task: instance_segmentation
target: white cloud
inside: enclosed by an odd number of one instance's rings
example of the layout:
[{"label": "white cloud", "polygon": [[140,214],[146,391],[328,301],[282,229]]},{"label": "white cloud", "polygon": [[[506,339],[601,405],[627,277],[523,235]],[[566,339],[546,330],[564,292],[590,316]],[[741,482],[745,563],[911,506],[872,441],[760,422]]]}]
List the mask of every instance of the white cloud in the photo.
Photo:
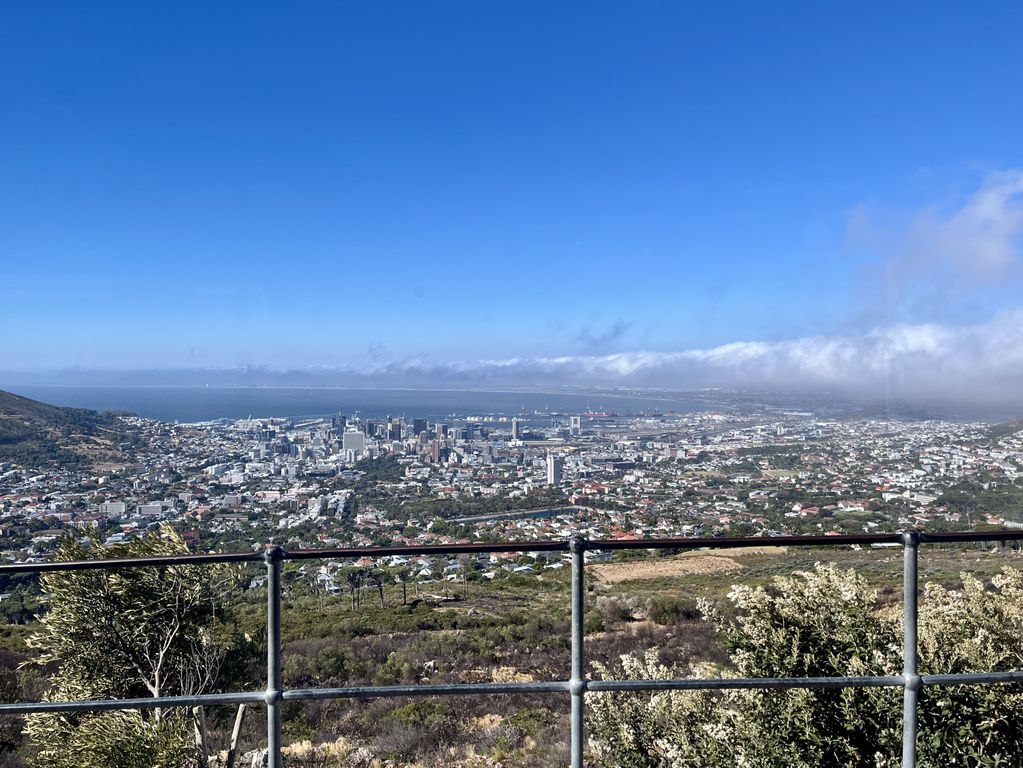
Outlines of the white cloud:
[{"label": "white cloud", "polygon": [[851,211],[847,220],[847,234],[852,248],[872,255],[876,260],[872,269],[868,269],[863,294],[859,297],[860,315],[916,320],[926,318],[948,318],[959,310],[974,315],[1007,283],[1018,283],[1023,273],[1020,245],[1023,234],[1023,171],[1014,169],[988,175],[976,191],[955,205],[942,207],[932,206],[906,218],[879,213],[868,206],[858,206]]},{"label": "white cloud", "polygon": [[893,397],[1019,403],[1023,411],[1023,309],[1002,314],[987,323],[958,327],[935,324],[903,324],[879,328],[860,336],[818,336],[771,342],[736,342],[710,348],[675,351],[637,351],[603,355],[575,355],[556,357],[529,357],[427,364],[421,360],[404,361],[357,372],[369,378],[449,384],[453,382],[519,384],[586,384],[650,386],[683,388],[712,386],[803,391],[828,390],[860,395],[882,394]]},{"label": "white cloud", "polygon": [[[439,362],[427,356],[365,366],[312,366],[300,369],[271,366],[109,372],[77,370],[47,373],[46,383],[112,383],[132,385],[153,383],[306,386],[428,387],[432,388],[544,386],[592,386],[651,387],[680,390],[713,387],[795,394],[829,393],[903,403],[997,406],[998,412],[1023,414],[1023,307],[978,324],[956,326],[938,323],[885,325],[859,335],[814,336],[777,341],[740,341],[713,347],[668,351],[641,350],[602,355],[577,355],[471,359]],[[25,374],[23,383],[33,383],[33,376]],[[8,375],[8,381],[15,383],[21,379]]]},{"label": "white cloud", "polygon": [[986,284],[1005,276],[1018,262],[1018,240],[1023,230],[1023,171],[1014,170],[990,175],[978,191],[971,196],[961,208],[945,213],[933,210],[925,211],[917,216],[908,233],[900,265],[914,272],[928,268],[951,272],[980,284]]}]

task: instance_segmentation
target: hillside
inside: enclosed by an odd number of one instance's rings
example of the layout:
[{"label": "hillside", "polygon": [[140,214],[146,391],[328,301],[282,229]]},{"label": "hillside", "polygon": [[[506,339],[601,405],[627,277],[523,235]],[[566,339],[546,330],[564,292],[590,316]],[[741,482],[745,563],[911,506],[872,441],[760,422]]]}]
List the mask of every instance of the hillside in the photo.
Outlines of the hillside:
[{"label": "hillside", "polygon": [[1023,430],[1023,418],[1011,421],[997,424],[991,427],[989,431],[992,437],[996,439],[1010,435]]},{"label": "hillside", "polygon": [[112,458],[118,451],[118,444],[129,436],[124,424],[116,415],[84,409],[56,407],[0,390],[0,461],[9,461],[26,466],[40,466],[56,463],[74,465]]}]

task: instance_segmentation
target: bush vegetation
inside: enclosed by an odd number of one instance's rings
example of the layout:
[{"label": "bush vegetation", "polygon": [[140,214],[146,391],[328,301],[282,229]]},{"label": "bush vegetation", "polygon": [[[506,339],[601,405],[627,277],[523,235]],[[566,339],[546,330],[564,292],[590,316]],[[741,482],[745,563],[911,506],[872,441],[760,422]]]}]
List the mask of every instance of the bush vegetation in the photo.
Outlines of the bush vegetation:
[{"label": "bush vegetation", "polygon": [[[588,674],[609,676],[897,674],[901,668],[900,608],[887,552],[828,551],[828,555],[858,570],[813,565],[814,552],[743,556],[743,572],[613,583],[587,578],[586,619]],[[563,679],[569,667],[567,570],[543,570],[526,577],[499,570],[492,581],[470,571],[469,578],[408,584],[406,599],[390,568],[379,585],[362,582],[369,593],[353,601],[346,577],[355,565],[336,569],[331,592],[317,585],[318,567],[284,564],[283,683],[288,688]],[[627,768],[659,766],[895,766],[901,732],[899,689],[634,695],[587,694],[591,764]],[[566,697],[529,694],[515,697],[401,698],[286,702],[283,715],[288,768],[369,768],[377,766],[537,768],[568,763]],[[922,571],[946,583],[925,589],[920,631],[922,672],[1020,667],[1021,590],[1019,573],[997,569],[1011,553],[975,565],[997,575],[990,583],[949,570],[957,554],[935,551],[920,562]],[[75,765],[186,765],[196,754],[188,713],[163,713],[164,728],[154,728],[151,715],[68,719],[79,731],[35,738],[35,747],[25,747],[16,719],[0,722],[0,766],[48,765],[46,751],[65,752]],[[1021,745],[1011,713],[1021,702],[1018,686],[924,689],[921,710],[921,766],[1010,765]],[[262,689],[265,684],[265,591],[249,581],[263,570],[255,565],[218,586],[216,620],[212,626],[222,660],[210,689]],[[56,621],[55,585],[43,584],[52,597],[41,623],[8,627],[0,635],[0,690],[7,700],[63,696],[64,663],[83,635],[69,635],[63,652],[48,662],[37,639],[26,649],[25,636],[37,636]],[[209,740],[214,749],[226,746],[236,710],[211,706],[206,712]],[[265,719],[259,706],[250,708],[242,727],[243,753],[265,744]],[[82,658],[96,667],[107,654],[99,649]],[[72,739],[92,740],[87,759]],[[131,695],[151,695],[144,684],[131,683]],[[88,582],[90,593],[102,594],[103,584]],[[793,566],[808,570],[793,578]]]},{"label": "bush vegetation", "polygon": [[[896,768],[901,752],[901,691],[890,687],[770,691],[668,691],[638,696],[619,693],[591,693],[590,722],[592,752],[604,766],[619,768],[663,768],[682,765],[704,768],[743,766],[751,768],[844,766],[868,768]],[[901,611],[898,606],[880,607],[877,592],[856,572],[819,564],[813,571],[774,579],[771,587],[735,587],[729,595],[733,617],[728,619],[711,603],[703,601],[701,610],[715,625],[730,658],[725,668],[698,664],[687,670],[662,663],[653,649],[644,655],[625,654],[616,665],[596,665],[604,679],[644,678],[663,679],[686,676],[767,677],[899,675],[902,663]],[[987,586],[978,579],[963,573],[961,590],[928,583],[921,602],[919,640],[921,674],[1019,669],[1023,658],[1023,573],[1008,567]],[[1017,766],[1023,750],[1023,724],[1017,715],[1023,705],[1023,685],[927,686],[921,690],[918,748],[920,768]]]}]

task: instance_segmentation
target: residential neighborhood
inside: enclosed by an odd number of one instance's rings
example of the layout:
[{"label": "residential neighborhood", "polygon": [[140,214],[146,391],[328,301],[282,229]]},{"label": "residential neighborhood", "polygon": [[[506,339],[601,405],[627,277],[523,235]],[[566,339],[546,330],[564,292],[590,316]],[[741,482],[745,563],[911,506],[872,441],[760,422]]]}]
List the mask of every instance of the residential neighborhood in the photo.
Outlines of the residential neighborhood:
[{"label": "residential neighborhood", "polygon": [[[248,419],[176,424],[129,416],[121,417],[137,439],[123,446],[121,461],[86,467],[0,465],[0,545],[7,561],[45,560],[65,535],[86,536],[101,546],[123,542],[161,524],[170,523],[196,551],[258,550],[274,543],[290,548],[441,544],[454,542],[563,539],[575,533],[591,539],[634,539],[706,536],[814,534],[1023,526],[1023,430],[973,422],[848,419],[825,419],[808,412],[742,413],[701,413],[616,416],[533,413],[514,416],[463,414],[444,422],[401,418]],[[388,561],[389,566],[408,566],[419,581],[457,577],[458,562]],[[478,564],[483,571],[560,567],[558,559],[534,563],[499,557]]]}]

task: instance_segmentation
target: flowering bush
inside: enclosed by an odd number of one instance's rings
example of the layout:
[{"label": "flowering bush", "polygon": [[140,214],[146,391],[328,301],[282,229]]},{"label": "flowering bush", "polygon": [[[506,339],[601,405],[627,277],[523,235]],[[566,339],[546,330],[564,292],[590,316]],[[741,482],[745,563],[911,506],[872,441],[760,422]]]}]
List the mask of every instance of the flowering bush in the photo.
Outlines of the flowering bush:
[{"label": "flowering bush", "polygon": [[[667,691],[648,694],[590,693],[590,744],[592,754],[602,765],[641,768],[742,766],[746,768],[844,766],[883,768],[898,766],[901,749],[901,690],[892,688],[701,691]],[[805,677],[898,675],[902,667],[901,611],[878,609],[876,592],[857,573],[819,564],[812,571],[775,579],[771,588],[735,586],[729,595],[736,616],[728,620],[710,603],[701,603],[702,614],[714,623],[728,651],[732,667],[717,674],[726,677]],[[1007,568],[988,585],[964,573],[962,590],[952,591],[930,583],[925,588],[919,618],[920,674],[1019,669],[1023,658],[1023,573]],[[1023,706],[1023,687],[1017,685],[929,686],[921,690],[918,747],[920,768],[1018,765],[1023,749],[1023,724],[1017,714]],[[625,655],[614,669],[595,665],[605,679],[668,679],[686,676],[684,671],[659,664],[655,650],[640,657]],[[715,670],[691,669],[690,676],[714,676]]]}]

